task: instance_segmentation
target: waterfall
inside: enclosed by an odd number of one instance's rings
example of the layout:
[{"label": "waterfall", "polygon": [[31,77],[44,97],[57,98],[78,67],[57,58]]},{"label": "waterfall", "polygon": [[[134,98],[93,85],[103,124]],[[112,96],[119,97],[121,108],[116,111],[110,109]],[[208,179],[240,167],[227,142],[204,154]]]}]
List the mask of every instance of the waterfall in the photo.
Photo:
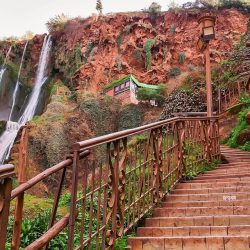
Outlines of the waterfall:
[{"label": "waterfall", "polygon": [[21,60],[20,66],[19,68],[17,80],[13,95],[13,98],[12,105],[9,117],[9,120],[11,120],[13,112],[16,102],[17,93],[19,88],[19,83],[20,85],[19,81],[22,67],[24,58],[28,43],[28,40],[25,45]]},{"label": "waterfall", "polygon": [[4,161],[8,156],[10,152],[12,146],[19,130],[20,126],[18,123],[10,121],[8,121],[6,125],[6,129],[5,131],[0,138],[0,163],[3,163]]},{"label": "waterfall", "polygon": [[6,55],[4,62],[3,67],[5,66],[10,53],[12,49],[12,45],[11,45]]},{"label": "waterfall", "polygon": [[51,38],[50,36],[46,36],[44,42],[41,53],[40,57],[39,62],[36,79],[35,81],[35,85],[33,89],[27,105],[22,115],[18,121],[19,124],[23,125],[28,121],[32,119],[35,114],[36,109],[39,101],[39,96],[43,85],[46,81],[47,77],[46,74],[46,70],[48,65],[50,52],[52,44]]},{"label": "waterfall", "polygon": [[0,88],[1,90],[1,85],[2,79],[6,69],[5,66],[10,53],[12,48],[12,47],[11,45],[7,53],[3,64],[0,70]]},{"label": "waterfall", "polygon": [[[50,56],[50,53],[52,45],[51,36],[46,36],[43,43],[42,49],[40,55],[38,67],[37,71],[36,76],[35,84],[23,113],[18,120],[18,122],[8,121],[5,131],[0,138],[0,163],[3,163],[5,159],[7,159],[10,153],[10,151],[13,145],[18,132],[21,126],[24,125],[28,121],[32,119],[35,114],[36,109],[39,101],[39,96],[41,92],[42,87],[46,81],[47,78],[46,73],[47,68]],[[19,73],[18,80],[20,75],[20,69]],[[17,96],[13,96],[13,98]]]}]

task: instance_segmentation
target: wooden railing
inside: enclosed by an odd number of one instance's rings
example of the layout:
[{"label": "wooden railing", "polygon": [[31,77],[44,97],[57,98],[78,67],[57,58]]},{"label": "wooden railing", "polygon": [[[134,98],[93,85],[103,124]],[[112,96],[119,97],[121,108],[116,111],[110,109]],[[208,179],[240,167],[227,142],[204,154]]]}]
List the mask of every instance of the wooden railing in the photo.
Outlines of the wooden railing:
[{"label": "wooden railing", "polygon": [[[48,230],[39,238],[24,249],[38,249],[49,246],[49,242],[61,232],[67,230],[68,238],[68,244],[67,249],[114,249],[116,240],[127,232],[155,206],[163,199],[181,178],[187,174],[198,172],[202,165],[220,156],[218,119],[214,117],[210,118],[204,117],[200,118],[191,117],[189,118],[175,118],[95,138],[74,144],[72,152],[65,160],[41,173],[27,181],[20,177],[24,173],[18,173],[20,184],[11,192],[11,199],[16,202],[12,244],[12,249],[20,249],[21,225],[24,211],[23,198],[24,194],[39,183],[43,183],[47,179],[57,179],[54,192],[54,201],[50,220],[48,224]],[[58,205],[62,190],[65,186],[65,179],[71,193],[71,200],[68,214],[58,216]],[[6,229],[6,222],[0,232]]]},{"label": "wooden railing", "polygon": [[218,98],[219,105],[218,110],[219,114],[220,114],[227,110],[237,103],[241,94],[246,93],[250,94],[250,89],[248,85],[243,81],[239,81],[236,83],[232,84],[225,89],[219,89]]}]

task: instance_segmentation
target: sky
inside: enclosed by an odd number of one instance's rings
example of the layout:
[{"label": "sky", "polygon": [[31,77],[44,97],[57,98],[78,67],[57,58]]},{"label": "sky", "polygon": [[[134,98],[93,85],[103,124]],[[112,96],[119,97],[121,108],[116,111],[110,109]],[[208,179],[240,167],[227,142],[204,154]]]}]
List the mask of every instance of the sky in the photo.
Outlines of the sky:
[{"label": "sky", "polygon": [[[47,33],[47,30],[45,24],[50,18],[62,13],[66,14],[70,17],[75,17],[79,16],[83,17],[87,17],[97,12],[95,8],[96,6],[96,0],[0,0],[0,37],[19,36],[25,35],[26,31],[31,31],[37,34]],[[112,12],[134,11],[143,9],[149,7],[152,2],[156,1],[162,6],[162,10],[167,10],[169,5],[173,0],[102,0],[104,14]],[[175,0],[176,3],[181,4],[186,2],[190,2],[190,0]]]}]

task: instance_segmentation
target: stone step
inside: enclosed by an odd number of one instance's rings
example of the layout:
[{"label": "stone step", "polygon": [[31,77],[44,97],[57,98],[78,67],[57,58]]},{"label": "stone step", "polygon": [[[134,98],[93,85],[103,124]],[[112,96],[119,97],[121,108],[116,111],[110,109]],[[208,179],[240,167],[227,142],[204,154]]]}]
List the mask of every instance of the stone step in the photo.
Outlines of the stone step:
[{"label": "stone step", "polygon": [[211,226],[189,227],[139,227],[137,230],[137,236],[140,237],[159,237],[166,236],[164,237],[187,236],[236,236],[249,235],[250,237],[250,227],[249,225],[245,225],[241,226],[235,225],[237,226]]},{"label": "stone step", "polygon": [[225,182],[236,182],[240,181],[247,182],[249,181],[250,183],[250,177],[246,176],[248,177],[235,177],[225,178],[221,178],[203,179],[196,178],[192,180],[192,183],[210,183],[214,182],[212,183]]},{"label": "stone step", "polygon": [[146,218],[145,222],[145,226],[148,227],[174,227],[195,226],[222,226],[243,225],[249,225],[250,223],[250,216],[248,215],[227,215],[223,216],[202,216],[170,217],[158,217]]},{"label": "stone step", "polygon": [[241,200],[250,199],[250,193],[248,192],[232,192],[228,193],[219,193],[199,194],[171,194],[166,197],[164,201],[207,201],[221,201],[231,199],[237,200]]},{"label": "stone step", "polygon": [[131,249],[136,250],[246,250],[250,249],[249,243],[250,237],[248,236],[210,236],[194,237],[188,236],[190,237],[133,237],[129,238],[128,242],[131,247]]},{"label": "stone step", "polygon": [[[200,182],[202,183],[195,182],[197,183],[184,182],[183,183],[179,183],[176,185],[176,189],[197,189],[210,188],[214,188],[215,186],[215,184],[213,183],[207,182],[209,183]],[[249,182],[245,181],[227,182],[218,182],[216,185],[217,188],[222,187],[240,187],[245,186],[249,187],[250,185],[250,179]]]},{"label": "stone step", "polygon": [[153,215],[157,217],[176,217],[195,216],[199,216],[210,215],[208,216],[217,215],[250,215],[250,207],[244,206],[222,206],[220,207],[200,207],[180,208],[169,208],[165,207],[161,208],[155,208],[153,211]]},{"label": "stone step", "polygon": [[207,172],[202,175],[202,176],[215,175],[220,174],[218,175],[227,174],[239,174],[239,172],[243,172],[248,173],[250,172],[250,168],[248,167],[237,168],[232,167],[231,169],[227,168],[228,169],[215,169]]},{"label": "stone step", "polygon": [[195,189],[176,189],[171,192],[171,193],[176,194],[200,194],[217,193],[223,193],[240,192],[250,192],[250,186],[242,186],[244,187],[239,186],[237,187],[229,187],[213,188]]},{"label": "stone step", "polygon": [[244,200],[226,201],[193,201],[167,202],[163,202],[161,203],[161,207],[200,207],[206,207],[213,206],[211,207],[218,206],[250,206],[250,199],[248,200]]},{"label": "stone step", "polygon": [[194,178],[194,180],[205,180],[218,179],[222,179],[239,178],[250,178],[250,173],[248,172],[241,172],[237,174],[213,174],[201,175],[197,177]]}]

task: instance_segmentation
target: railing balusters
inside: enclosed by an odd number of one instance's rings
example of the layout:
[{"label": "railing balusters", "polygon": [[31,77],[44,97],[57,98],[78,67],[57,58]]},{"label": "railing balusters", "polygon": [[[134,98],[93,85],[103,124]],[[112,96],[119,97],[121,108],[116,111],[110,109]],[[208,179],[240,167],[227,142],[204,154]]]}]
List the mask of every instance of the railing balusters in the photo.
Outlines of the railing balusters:
[{"label": "railing balusters", "polygon": [[[50,241],[68,226],[68,249],[114,249],[117,239],[129,230],[154,206],[159,203],[162,199],[188,171],[198,172],[200,165],[213,159],[219,153],[218,122],[217,118],[175,118],[112,134],[78,143],[74,145],[71,157],[38,175],[27,182],[22,184],[12,192],[12,199],[18,197],[38,183],[54,174],[61,174],[54,201],[51,217],[47,231],[27,248],[38,246],[48,247]],[[70,211],[69,216],[60,219],[56,223],[57,210],[64,180],[70,180],[66,184],[70,186],[71,194]],[[66,175],[71,174],[71,179],[66,179]],[[80,176],[82,184],[78,185]]]},{"label": "railing balusters", "polygon": [[[19,185],[24,183],[26,178],[26,171],[28,163],[28,137],[29,127],[25,126],[24,126],[22,130],[22,132],[19,147],[19,152],[18,167],[17,172],[18,170],[18,181]],[[24,191],[17,196],[15,211],[14,220],[11,249],[14,250],[18,250],[20,246],[21,228],[23,214],[24,196]]]},{"label": "railing balusters", "polygon": [[13,165],[0,165],[0,236],[0,249],[5,249],[5,245],[7,236],[7,229],[9,214],[10,205],[11,197],[12,182],[12,178],[15,174]]}]

